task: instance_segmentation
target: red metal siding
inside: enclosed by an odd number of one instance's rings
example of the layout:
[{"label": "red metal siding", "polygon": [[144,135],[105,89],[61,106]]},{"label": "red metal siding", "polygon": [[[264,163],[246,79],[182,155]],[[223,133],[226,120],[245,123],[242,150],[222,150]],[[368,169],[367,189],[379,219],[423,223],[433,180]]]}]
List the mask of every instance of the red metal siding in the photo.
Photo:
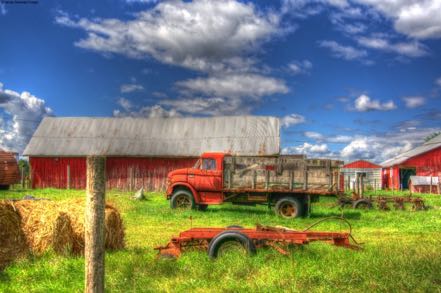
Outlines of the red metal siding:
[{"label": "red metal siding", "polygon": [[370,168],[381,168],[381,166],[377,165],[367,161],[363,160],[359,160],[347,164],[342,167],[343,168],[365,168],[363,169]]},{"label": "red metal siding", "polygon": [[70,173],[70,188],[77,189],[84,189],[86,185],[86,163],[85,158],[47,158],[31,157],[30,159],[32,182],[32,188],[67,188],[67,170],[69,165]]},{"label": "red metal siding", "polygon": [[[107,185],[107,189],[118,189],[123,190],[144,188],[146,190],[164,190],[166,183],[166,177],[169,172],[175,169],[192,167],[196,163],[197,158],[137,158],[115,157],[108,157],[106,163]],[[86,186],[86,162],[85,158],[47,158],[31,157],[30,161],[32,173],[32,184],[33,188],[45,188],[49,187],[60,188],[67,188],[67,166],[70,165],[70,188],[77,189],[84,189]]]},{"label": "red metal siding", "polygon": [[165,190],[166,186],[166,181],[167,175],[170,171],[181,168],[188,168],[193,166],[197,159],[193,158],[118,158],[112,157],[107,159],[107,188],[112,189],[119,189],[123,190],[130,189],[138,189],[142,187],[147,190]]}]

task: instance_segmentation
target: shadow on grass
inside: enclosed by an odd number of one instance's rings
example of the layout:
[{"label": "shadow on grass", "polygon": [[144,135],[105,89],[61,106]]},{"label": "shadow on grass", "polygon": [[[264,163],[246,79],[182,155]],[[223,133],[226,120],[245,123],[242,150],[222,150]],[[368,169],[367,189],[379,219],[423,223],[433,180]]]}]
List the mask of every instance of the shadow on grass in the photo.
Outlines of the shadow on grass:
[{"label": "shadow on grass", "polygon": [[360,219],[361,217],[361,213],[359,212],[352,211],[343,213],[339,212],[330,211],[328,212],[312,212],[310,216],[310,218],[316,218],[335,217],[340,217],[343,215],[344,218],[349,219]]},{"label": "shadow on grass", "polygon": [[[257,214],[261,214],[259,215],[268,214],[273,214],[275,213],[271,210],[263,210],[252,207],[248,208],[240,207],[241,208],[229,207],[224,207],[220,208],[212,209],[208,208],[208,211],[207,209],[206,213],[219,213],[230,212],[238,213]],[[204,213],[205,213],[205,212],[201,212]]]}]

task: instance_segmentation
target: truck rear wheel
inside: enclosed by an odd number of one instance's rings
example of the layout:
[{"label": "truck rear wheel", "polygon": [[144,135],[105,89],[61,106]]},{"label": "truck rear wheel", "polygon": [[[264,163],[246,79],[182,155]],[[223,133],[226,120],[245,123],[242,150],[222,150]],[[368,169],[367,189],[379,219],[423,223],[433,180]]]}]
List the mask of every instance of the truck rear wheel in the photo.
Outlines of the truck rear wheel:
[{"label": "truck rear wheel", "polygon": [[193,209],[195,208],[195,204],[193,196],[189,191],[185,190],[181,190],[177,189],[173,194],[170,200],[170,207],[173,209],[184,209],[182,210],[189,209]]},{"label": "truck rear wheel", "polygon": [[303,215],[303,212],[304,206],[300,200],[296,198],[292,197],[285,197],[278,200],[275,206],[275,210],[276,214],[284,218],[291,219],[299,217]]}]

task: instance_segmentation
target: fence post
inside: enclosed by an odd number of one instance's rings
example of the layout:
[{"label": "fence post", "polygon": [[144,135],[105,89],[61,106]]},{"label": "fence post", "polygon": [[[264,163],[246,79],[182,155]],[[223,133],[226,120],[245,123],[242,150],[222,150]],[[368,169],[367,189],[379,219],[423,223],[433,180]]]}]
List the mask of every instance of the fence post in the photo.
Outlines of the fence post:
[{"label": "fence post", "polygon": [[104,280],[105,232],[104,227],[105,213],[105,185],[106,181],[105,168],[105,157],[92,156],[87,158],[87,181],[86,198],[85,221],[85,293],[100,293],[104,292]]},{"label": "fence post", "polygon": [[25,188],[24,184],[25,185],[24,170],[26,168],[22,167],[21,170],[21,186],[23,190]]},{"label": "fence post", "polygon": [[70,189],[70,166],[68,163],[67,168],[67,189]]}]

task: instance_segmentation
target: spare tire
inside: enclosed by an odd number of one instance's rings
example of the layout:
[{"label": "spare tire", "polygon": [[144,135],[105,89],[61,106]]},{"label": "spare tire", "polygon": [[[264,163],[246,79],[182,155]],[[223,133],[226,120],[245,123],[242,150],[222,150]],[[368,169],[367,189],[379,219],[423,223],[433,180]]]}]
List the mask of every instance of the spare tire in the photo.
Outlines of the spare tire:
[{"label": "spare tire", "polygon": [[208,253],[209,257],[213,259],[217,258],[220,248],[226,243],[232,241],[239,242],[249,255],[256,255],[256,247],[252,240],[246,235],[238,231],[232,230],[227,230],[217,235],[210,241],[208,249]]}]

